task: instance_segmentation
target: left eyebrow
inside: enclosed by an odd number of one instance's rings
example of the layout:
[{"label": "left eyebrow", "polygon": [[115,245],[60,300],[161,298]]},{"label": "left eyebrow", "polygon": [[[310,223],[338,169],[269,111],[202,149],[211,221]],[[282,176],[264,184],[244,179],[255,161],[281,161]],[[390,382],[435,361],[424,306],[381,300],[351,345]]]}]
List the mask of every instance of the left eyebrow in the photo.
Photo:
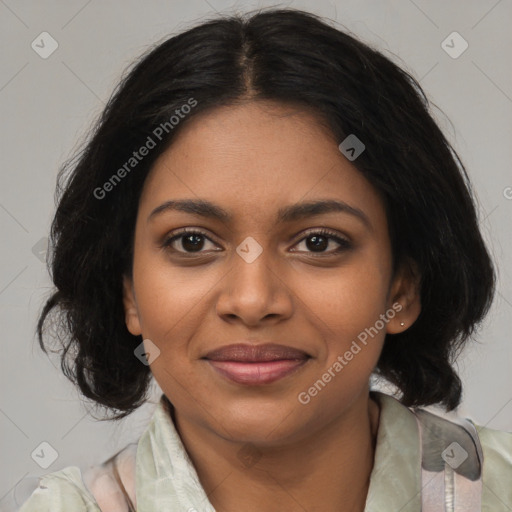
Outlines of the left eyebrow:
[{"label": "left eyebrow", "polygon": [[[373,230],[372,225],[367,215],[361,210],[342,201],[329,199],[298,203],[284,207],[279,209],[276,218],[276,223],[287,223],[310,217],[328,213],[339,212],[349,214],[356,217],[365,224],[368,229]],[[187,199],[171,200],[167,201],[153,210],[148,217],[148,222],[158,215],[168,211],[180,211],[195,215],[218,220],[227,223],[233,221],[233,215],[221,207],[205,200]]]},{"label": "left eyebrow", "polygon": [[373,228],[368,216],[361,210],[342,201],[336,200],[318,200],[307,202],[299,203],[279,209],[277,217],[277,222],[281,223],[286,222],[291,222],[305,218],[328,213],[339,212],[349,214],[356,217],[365,224],[368,229],[372,230]]}]

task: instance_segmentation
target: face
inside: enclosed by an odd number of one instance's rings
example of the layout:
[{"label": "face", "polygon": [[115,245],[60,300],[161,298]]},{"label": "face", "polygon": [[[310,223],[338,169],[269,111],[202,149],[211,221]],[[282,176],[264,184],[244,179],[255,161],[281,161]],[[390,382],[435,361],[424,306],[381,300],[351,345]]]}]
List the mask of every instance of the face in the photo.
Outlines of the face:
[{"label": "face", "polygon": [[[392,256],[384,205],[376,190],[341,153],[335,140],[313,115],[273,103],[252,102],[241,106],[218,108],[192,120],[156,162],[146,180],[140,201],[135,229],[133,275],[125,280],[124,300],[127,326],[133,335],[142,335],[150,355],[156,345],[160,354],[149,364],[153,375],[182,420],[206,428],[220,436],[245,442],[269,444],[301,439],[335,420],[343,421],[357,405],[368,401],[368,379],[378,360],[386,333],[397,333],[413,323],[420,311],[413,282],[402,272],[392,275]],[[213,350],[237,343],[256,345],[275,343],[305,353],[302,358],[270,363],[216,363],[204,357]],[[203,209],[171,208],[169,201],[205,201],[224,211],[226,218],[218,218]],[[296,209],[300,205],[326,201],[338,208]]]}]

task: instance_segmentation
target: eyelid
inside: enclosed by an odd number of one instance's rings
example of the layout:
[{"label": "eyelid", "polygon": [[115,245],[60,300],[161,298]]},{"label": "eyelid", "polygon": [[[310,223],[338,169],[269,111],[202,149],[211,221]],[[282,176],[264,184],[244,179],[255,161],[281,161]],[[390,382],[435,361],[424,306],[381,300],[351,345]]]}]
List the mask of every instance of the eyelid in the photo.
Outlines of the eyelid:
[{"label": "eyelid", "polygon": [[338,239],[343,241],[347,243],[351,243],[350,239],[345,235],[337,231],[323,226],[313,228],[309,228],[301,232],[295,237],[292,240],[296,239],[298,241],[302,241],[306,237],[313,234],[321,234],[327,236],[334,239]]}]

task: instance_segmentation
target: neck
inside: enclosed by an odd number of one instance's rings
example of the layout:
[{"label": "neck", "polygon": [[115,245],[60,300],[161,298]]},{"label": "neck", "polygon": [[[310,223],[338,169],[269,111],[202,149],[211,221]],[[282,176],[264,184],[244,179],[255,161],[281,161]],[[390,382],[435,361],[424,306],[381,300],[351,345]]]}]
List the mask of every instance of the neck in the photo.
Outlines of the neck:
[{"label": "neck", "polygon": [[346,512],[364,512],[365,505],[373,463],[380,412],[377,403],[366,394],[346,413],[299,441],[287,444],[267,446],[233,442],[219,436],[203,426],[188,421],[175,410],[172,416],[183,443],[194,465],[204,490],[213,506],[218,510],[229,512],[241,510],[245,512],[276,511],[309,511],[342,510]]}]

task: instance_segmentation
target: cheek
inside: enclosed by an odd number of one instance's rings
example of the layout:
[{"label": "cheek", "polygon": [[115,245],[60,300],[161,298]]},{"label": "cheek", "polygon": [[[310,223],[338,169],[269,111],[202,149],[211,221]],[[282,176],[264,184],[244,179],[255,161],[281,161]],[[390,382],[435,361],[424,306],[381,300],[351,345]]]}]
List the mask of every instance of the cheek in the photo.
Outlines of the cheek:
[{"label": "cheek", "polygon": [[348,400],[359,389],[367,384],[370,375],[376,365],[382,349],[386,332],[386,325],[380,315],[385,314],[389,272],[386,261],[378,256],[379,252],[375,250],[360,253],[335,272],[329,272],[322,276],[318,274],[302,281],[301,293],[305,306],[304,310],[309,319],[323,339],[323,348],[319,354],[318,378],[329,380],[329,391],[324,394],[324,399],[340,400],[343,396]]},{"label": "cheek", "polygon": [[177,332],[181,332],[189,322],[197,324],[197,316],[203,312],[202,306],[208,299],[208,293],[215,284],[211,271],[201,270],[197,267],[174,267],[163,258],[150,254],[142,254],[134,262],[133,276],[137,299],[137,304],[141,326],[144,336],[162,343],[169,337],[173,337]]},{"label": "cheek", "polygon": [[385,308],[389,276],[379,265],[369,259],[360,259],[354,258],[354,261],[336,270],[332,270],[323,274],[317,273],[308,277],[302,277],[297,280],[300,284],[297,293],[310,311],[316,316],[319,326],[325,333],[328,338],[336,337],[341,341],[350,336],[356,335],[364,328],[373,325]]}]

